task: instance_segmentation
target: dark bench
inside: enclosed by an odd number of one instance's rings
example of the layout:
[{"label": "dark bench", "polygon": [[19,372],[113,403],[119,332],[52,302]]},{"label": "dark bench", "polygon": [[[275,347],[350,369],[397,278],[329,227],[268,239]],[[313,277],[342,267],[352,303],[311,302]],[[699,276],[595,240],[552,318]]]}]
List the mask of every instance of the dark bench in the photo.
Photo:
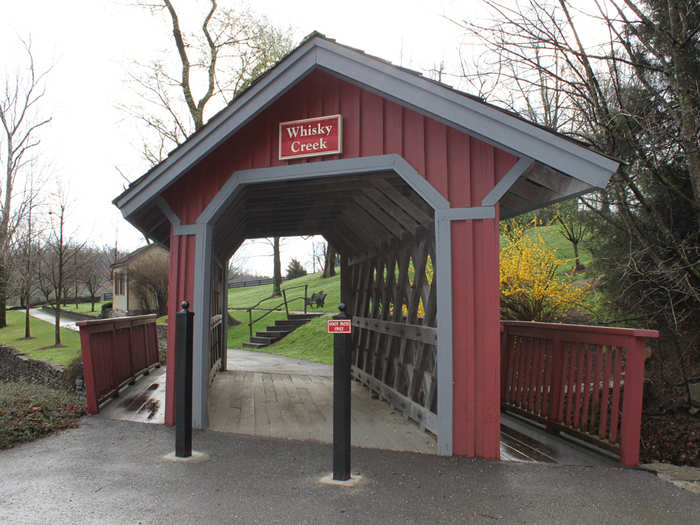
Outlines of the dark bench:
[{"label": "dark bench", "polygon": [[325,303],[325,299],[328,295],[322,291],[318,292],[314,292],[311,297],[306,299],[306,304],[310,306],[319,307],[323,307]]}]

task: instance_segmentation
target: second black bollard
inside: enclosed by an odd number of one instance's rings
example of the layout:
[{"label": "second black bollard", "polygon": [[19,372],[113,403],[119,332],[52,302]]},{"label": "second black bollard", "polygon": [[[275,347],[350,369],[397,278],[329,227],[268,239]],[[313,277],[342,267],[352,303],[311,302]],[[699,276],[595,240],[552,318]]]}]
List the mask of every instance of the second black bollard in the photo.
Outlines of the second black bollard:
[{"label": "second black bollard", "polygon": [[189,304],[186,300],[181,303],[182,310],[176,314],[176,339],[175,394],[175,417],[176,429],[175,452],[176,457],[184,458],[192,456],[192,399],[193,359],[193,321],[194,313],[188,311]]},{"label": "second black bollard", "polygon": [[[334,334],[333,398],[333,480],[346,481],[350,479],[351,428],[351,357],[352,335],[348,333]],[[340,313],[336,315],[333,319],[352,319],[345,313],[345,306],[342,302],[339,306]]]}]

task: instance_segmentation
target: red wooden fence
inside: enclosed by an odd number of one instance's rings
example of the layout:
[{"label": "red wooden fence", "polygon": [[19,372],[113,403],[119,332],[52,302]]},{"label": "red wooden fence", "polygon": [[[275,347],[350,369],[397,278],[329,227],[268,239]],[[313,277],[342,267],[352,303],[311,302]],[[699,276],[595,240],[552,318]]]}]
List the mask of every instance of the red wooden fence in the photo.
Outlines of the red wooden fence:
[{"label": "red wooden fence", "polygon": [[155,366],[159,366],[158,341],[156,327],[156,315],[148,315],[79,322],[81,345],[88,413],[93,414],[99,412],[99,404],[109,397],[118,393],[119,389],[127,383],[133,383],[139,373],[147,373]]},{"label": "red wooden fence", "polygon": [[646,338],[658,338],[658,331],[649,330],[513,321],[502,321],[501,368],[501,407],[545,424],[549,431],[563,431],[620,455],[621,462],[627,466],[638,465],[639,454]]}]

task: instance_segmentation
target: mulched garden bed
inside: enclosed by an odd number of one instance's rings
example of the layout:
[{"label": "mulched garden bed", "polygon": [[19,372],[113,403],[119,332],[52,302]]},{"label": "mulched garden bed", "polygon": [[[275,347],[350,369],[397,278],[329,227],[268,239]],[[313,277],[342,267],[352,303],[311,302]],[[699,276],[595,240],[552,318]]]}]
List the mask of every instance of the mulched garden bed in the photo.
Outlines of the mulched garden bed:
[{"label": "mulched garden bed", "polygon": [[0,449],[10,448],[18,444],[30,441],[57,431],[78,426],[80,419],[85,413],[85,400],[67,390],[52,389],[44,386],[22,382],[10,382],[0,381]]},{"label": "mulched garden bed", "polygon": [[659,374],[652,367],[648,367],[647,377],[652,376],[654,386],[651,390],[647,390],[642,421],[640,459],[641,463],[661,462],[700,467],[700,414],[693,415],[689,414],[689,407],[686,393],[683,387],[669,385],[658,378]]}]

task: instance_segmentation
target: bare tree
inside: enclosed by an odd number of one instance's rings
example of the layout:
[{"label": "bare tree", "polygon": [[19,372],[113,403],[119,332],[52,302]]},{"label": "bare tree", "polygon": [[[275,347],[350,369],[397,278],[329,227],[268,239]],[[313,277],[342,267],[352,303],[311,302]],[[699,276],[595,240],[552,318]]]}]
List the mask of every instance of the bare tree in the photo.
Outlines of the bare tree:
[{"label": "bare tree", "polygon": [[[592,0],[587,14],[567,0],[525,0],[512,5],[495,0],[483,0],[493,13],[493,21],[481,24],[468,19],[458,23],[487,49],[477,71],[470,71],[481,88],[488,81],[484,94],[495,101],[587,143],[599,150],[625,161],[604,191],[583,200],[594,218],[596,262],[608,278],[606,286],[620,310],[645,313],[647,323],[658,326],[676,349],[678,367],[686,385],[689,373],[700,365],[700,333],[697,322],[700,311],[700,114],[700,31],[700,6],[696,0]],[[586,44],[592,40],[581,22],[597,28],[594,47]],[[546,115],[553,106],[557,109],[552,118]]]},{"label": "bare tree", "polygon": [[281,268],[280,245],[280,237],[272,237],[273,255],[273,295],[277,296],[281,295],[281,289],[282,279]]},{"label": "bare tree", "polygon": [[29,198],[23,223],[15,241],[16,248],[15,252],[14,279],[18,286],[18,291],[25,310],[25,339],[31,338],[30,312],[33,293],[37,286],[37,273],[36,256],[38,249],[39,230],[36,225],[35,210],[38,204],[33,175],[29,175],[28,192]]},{"label": "bare tree", "polygon": [[337,253],[333,246],[329,243],[327,243],[325,252],[324,265],[323,269],[322,278],[326,278],[331,277],[337,275],[335,270]]},{"label": "bare tree", "polygon": [[[275,28],[263,17],[258,17],[248,10],[237,10],[219,6],[218,0],[209,0],[209,8],[202,15],[199,32],[183,31],[180,15],[172,0],[139,1],[140,6],[157,15],[165,13],[172,28],[173,42],[179,61],[179,71],[171,71],[168,58],[157,59],[147,64],[136,64],[136,71],[130,77],[143,103],[140,107],[122,106],[125,111],[142,122],[155,138],[144,140],[143,156],[153,164],[159,163],[168,152],[205,124],[207,116],[229,103],[234,96],[288,52],[291,46],[290,32]],[[204,78],[203,84],[195,81]],[[199,85],[203,90],[196,94]]]},{"label": "bare tree", "polygon": [[141,310],[148,313],[154,312],[161,315],[167,313],[167,309],[169,266],[169,258],[167,252],[153,251],[141,255],[129,264],[128,273],[130,293],[139,298]]},{"label": "bare tree", "polygon": [[39,129],[49,123],[51,119],[40,116],[39,107],[45,94],[45,78],[48,70],[41,72],[37,70],[32,52],[30,42],[21,42],[26,52],[26,65],[13,76],[7,75],[2,82],[2,91],[0,95],[0,121],[2,128],[0,143],[4,143],[4,152],[0,154],[0,163],[3,169],[4,183],[0,189],[1,198],[0,221],[0,328],[6,327],[6,313],[8,278],[9,273],[8,258],[10,243],[27,207],[27,195],[16,195],[16,184],[19,176],[31,160],[31,155],[40,142],[37,136]]},{"label": "bare tree", "polygon": [[100,286],[109,280],[110,274],[110,265],[112,254],[112,249],[106,246],[101,248],[95,247],[87,247],[84,251],[84,260],[82,265],[81,278],[90,297],[91,307],[91,311],[95,312],[95,303]]},{"label": "bare tree", "polygon": [[55,331],[54,346],[61,346],[60,324],[61,318],[61,307],[64,302],[64,294],[66,290],[67,276],[67,267],[72,259],[84,248],[84,243],[78,243],[71,240],[65,231],[68,208],[68,200],[64,191],[60,190],[56,196],[54,206],[49,212],[50,232],[46,241],[46,247],[43,251],[41,273],[43,274],[41,288],[50,291],[54,299]]},{"label": "bare tree", "polygon": [[560,234],[571,243],[574,251],[574,255],[575,263],[573,271],[575,273],[585,270],[584,266],[580,263],[579,246],[590,232],[590,222],[584,219],[582,212],[579,209],[579,200],[575,200],[557,204],[554,220],[558,223]]}]

